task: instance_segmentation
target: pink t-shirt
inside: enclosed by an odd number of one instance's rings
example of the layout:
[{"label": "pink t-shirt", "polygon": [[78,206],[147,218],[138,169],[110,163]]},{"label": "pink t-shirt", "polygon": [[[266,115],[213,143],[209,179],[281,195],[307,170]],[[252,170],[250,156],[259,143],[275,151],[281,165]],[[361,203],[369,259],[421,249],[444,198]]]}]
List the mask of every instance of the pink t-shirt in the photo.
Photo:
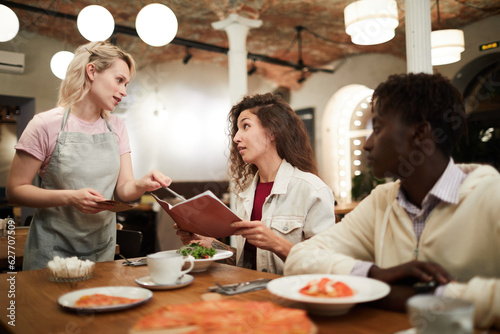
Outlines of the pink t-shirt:
[{"label": "pink t-shirt", "polygon": [[[55,147],[59,133],[61,129],[64,112],[64,108],[59,107],[37,114],[36,114],[28,124],[15,147],[16,150],[21,150],[33,156],[37,159],[43,162],[39,172],[40,178],[44,175]],[[84,121],[74,116],[70,113],[64,129],[64,131],[85,133],[90,135],[108,132],[109,130],[104,119],[100,118],[95,122],[92,123]],[[118,138],[119,150],[120,155],[131,152],[128,135],[125,125],[122,119],[116,115],[110,114],[108,121],[113,131]]]}]

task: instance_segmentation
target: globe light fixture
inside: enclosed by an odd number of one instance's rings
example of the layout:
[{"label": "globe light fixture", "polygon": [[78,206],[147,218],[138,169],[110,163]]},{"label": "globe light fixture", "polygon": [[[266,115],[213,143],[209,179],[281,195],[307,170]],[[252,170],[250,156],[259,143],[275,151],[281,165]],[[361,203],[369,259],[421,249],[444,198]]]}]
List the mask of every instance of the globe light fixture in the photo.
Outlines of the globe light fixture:
[{"label": "globe light fixture", "polygon": [[115,23],[112,14],[105,8],[98,5],[89,5],[81,10],[77,19],[77,26],[79,31],[83,37],[92,42],[97,41],[106,41],[112,34],[115,27]]},{"label": "globe light fixture", "polygon": [[12,40],[17,34],[19,30],[19,20],[16,14],[11,9],[4,5],[0,5],[0,42],[6,42]]},{"label": "globe light fixture", "polygon": [[456,29],[444,29],[431,32],[431,61],[433,66],[443,65],[453,63],[459,61],[461,58],[461,53],[465,50],[464,43],[464,34],[462,30]]},{"label": "globe light fixture", "polygon": [[146,6],[141,9],[136,18],[136,30],[140,38],[149,45],[157,47],[165,45],[172,41],[176,34],[178,29],[178,22],[176,17],[172,10],[163,4],[154,3]]},{"label": "globe light fixture", "polygon": [[67,69],[74,56],[75,55],[71,52],[67,51],[60,51],[53,55],[50,63],[50,67],[52,71],[55,76],[62,80],[64,79],[66,75]]},{"label": "globe light fixture", "polygon": [[353,43],[360,45],[372,45],[384,43],[392,39],[395,35],[395,28],[399,25],[397,4],[395,0],[359,0],[348,5],[344,10],[344,17],[346,29],[346,33],[350,35]]}]

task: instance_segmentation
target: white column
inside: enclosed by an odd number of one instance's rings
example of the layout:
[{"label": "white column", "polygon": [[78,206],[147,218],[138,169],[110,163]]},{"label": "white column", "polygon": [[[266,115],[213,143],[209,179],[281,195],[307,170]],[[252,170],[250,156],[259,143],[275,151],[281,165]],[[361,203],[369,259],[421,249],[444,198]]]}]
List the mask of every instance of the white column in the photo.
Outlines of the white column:
[{"label": "white column", "polygon": [[405,0],[405,7],[406,41],[407,65],[407,73],[418,73],[422,72],[432,74],[433,72],[431,60],[431,25],[430,0]]},{"label": "white column", "polygon": [[261,27],[262,21],[260,20],[248,19],[237,14],[230,14],[226,19],[212,23],[213,28],[217,30],[225,30],[228,36],[229,46],[228,59],[230,96],[232,105],[236,104],[248,92],[247,77],[247,57],[248,53],[246,47],[246,41],[248,30],[251,28]]}]

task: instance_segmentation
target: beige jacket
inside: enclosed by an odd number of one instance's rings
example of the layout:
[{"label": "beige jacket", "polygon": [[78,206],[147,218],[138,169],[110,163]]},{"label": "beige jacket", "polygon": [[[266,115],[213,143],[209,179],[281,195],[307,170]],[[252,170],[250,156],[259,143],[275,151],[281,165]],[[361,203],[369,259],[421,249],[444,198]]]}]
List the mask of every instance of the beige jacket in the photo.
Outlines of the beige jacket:
[{"label": "beige jacket", "polygon": [[[295,244],[311,237],[335,224],[333,192],[321,179],[313,174],[304,172],[300,170],[283,160],[276,176],[271,193],[266,200],[262,209],[262,222],[277,234]],[[250,220],[253,205],[255,190],[259,179],[258,172],[252,183],[247,189],[236,196],[235,207],[236,214],[244,220]],[[280,274],[283,273],[283,261],[275,254],[267,250],[257,249],[257,270]],[[245,239],[240,236],[236,236],[237,256],[237,266],[243,266],[243,251]]]},{"label": "beige jacket", "polygon": [[457,283],[448,284],[444,295],[471,300],[476,304],[476,325],[480,327],[488,327],[494,324],[500,328],[500,174],[491,166],[469,165],[457,165],[468,175],[460,187],[458,205],[441,203],[430,213],[418,245],[411,220],[403,208],[398,205],[396,197],[401,183],[393,182],[379,186],[349,214],[339,223],[322,233],[293,247],[287,259],[285,267],[285,275],[315,273],[349,274],[357,260],[370,261],[383,268],[395,266],[412,260],[431,261],[440,264],[455,278]]}]

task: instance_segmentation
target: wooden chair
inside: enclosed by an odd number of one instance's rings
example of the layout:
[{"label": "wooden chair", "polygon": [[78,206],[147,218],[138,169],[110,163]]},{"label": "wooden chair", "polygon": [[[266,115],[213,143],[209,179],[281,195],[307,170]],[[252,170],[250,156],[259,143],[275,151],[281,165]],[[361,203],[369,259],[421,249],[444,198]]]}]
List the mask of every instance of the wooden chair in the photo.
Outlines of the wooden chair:
[{"label": "wooden chair", "polygon": [[122,229],[123,230],[117,230],[117,245],[119,245],[119,251],[124,257],[131,258],[144,256],[147,254],[143,254],[142,249],[143,234],[139,231]]}]

